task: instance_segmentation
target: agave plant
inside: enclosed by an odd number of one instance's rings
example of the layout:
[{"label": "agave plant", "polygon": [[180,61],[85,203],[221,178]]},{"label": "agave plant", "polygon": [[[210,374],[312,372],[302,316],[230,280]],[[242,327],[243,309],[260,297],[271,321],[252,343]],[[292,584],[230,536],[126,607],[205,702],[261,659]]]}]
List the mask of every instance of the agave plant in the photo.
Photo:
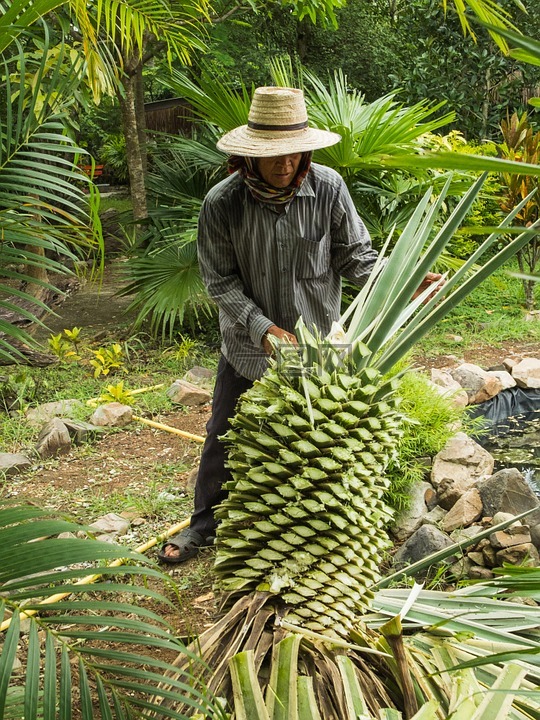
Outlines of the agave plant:
[{"label": "agave plant", "polygon": [[[173,630],[153,608],[173,604],[154,588],[166,578],[150,565],[145,557],[118,545],[75,536],[82,527],[32,507],[3,504],[0,511],[0,715],[4,720],[49,718],[122,719],[142,716],[159,709],[159,683],[164,673],[175,669],[163,658],[184,651]],[[188,672],[170,687],[171,696],[205,717],[223,717],[204,686]],[[189,654],[193,668],[200,663],[196,655]],[[69,538],[54,537],[66,532]]]},{"label": "agave plant", "polygon": [[[386,262],[380,257],[368,282],[341,320],[348,328],[322,341],[300,321],[296,329],[300,348],[284,348],[273,365],[241,398],[227,438],[232,475],[227,499],[219,506],[215,570],[219,585],[229,592],[229,601],[240,596],[228,614],[198,639],[198,646],[214,673],[209,681],[212,688],[226,695],[232,690],[226,664],[232,655],[253,650],[255,657],[249,674],[258,673],[263,683],[280,671],[268,668],[268,652],[290,633],[303,636],[302,644],[293,639],[287,647],[299,649],[299,668],[312,677],[320,714],[324,719],[350,717],[343,710],[347,694],[337,650],[345,646],[370,713],[377,714],[382,707],[398,708],[411,718],[419,705],[436,696],[440,704],[436,716],[442,718],[452,703],[451,683],[442,683],[438,691],[425,677],[444,668],[422,658],[422,640],[413,653],[404,647],[399,620],[381,626],[367,625],[375,591],[384,584],[379,573],[389,541],[384,529],[392,513],[383,500],[388,481],[384,475],[401,430],[398,378],[388,375],[413,344],[480,282],[528,242],[536,228],[522,233],[475,271],[471,270],[520,211],[519,205],[446,284],[414,296],[420,282],[466,216],[482,185],[483,177],[474,184],[438,231],[433,232],[445,201],[445,190],[435,199],[426,193]],[[437,653],[446,660],[445,669],[459,661],[459,654],[451,651],[458,636],[445,639]],[[477,671],[476,680],[484,687],[493,685],[493,672]],[[500,634],[501,652],[520,644],[507,633],[505,646]],[[271,717],[298,717],[284,713],[273,700]],[[533,640],[523,643],[534,650],[540,646]],[[525,673],[537,678],[533,665]]]}]

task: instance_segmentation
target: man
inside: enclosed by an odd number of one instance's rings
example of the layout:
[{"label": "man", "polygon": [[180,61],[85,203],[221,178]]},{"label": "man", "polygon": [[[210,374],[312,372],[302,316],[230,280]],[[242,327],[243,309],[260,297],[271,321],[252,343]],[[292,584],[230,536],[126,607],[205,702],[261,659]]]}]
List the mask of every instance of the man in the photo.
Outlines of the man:
[{"label": "man", "polygon": [[[226,432],[239,396],[264,373],[275,342],[295,342],[294,327],[300,315],[308,327],[314,324],[324,336],[340,315],[342,276],[360,286],[366,282],[377,257],[365,227],[359,217],[343,179],[334,170],[311,162],[312,151],[335,144],[341,139],[338,134],[309,127],[302,90],[266,86],[255,91],[247,124],[227,133],[216,146],[230,155],[229,168],[232,174],[209,192],[203,204],[199,221],[198,249],[201,272],[210,295],[218,305],[222,347],[215,388],[212,415],[209,421],[195,491],[195,508],[189,529],[168,540],[158,557],[168,563],[183,562],[213,542],[216,526],[212,509],[226,496],[221,487],[231,476],[225,465],[225,448],[218,438]],[[425,278],[428,284],[439,276]]]}]

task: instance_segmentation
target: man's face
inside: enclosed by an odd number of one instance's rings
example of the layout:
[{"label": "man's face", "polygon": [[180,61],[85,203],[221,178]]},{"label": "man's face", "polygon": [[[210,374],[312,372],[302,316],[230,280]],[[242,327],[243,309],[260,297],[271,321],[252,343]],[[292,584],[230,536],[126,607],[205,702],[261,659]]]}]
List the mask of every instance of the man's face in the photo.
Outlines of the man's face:
[{"label": "man's face", "polygon": [[257,162],[260,175],[267,183],[276,188],[284,188],[290,185],[293,181],[298,169],[302,155],[301,153],[295,153],[273,157],[266,157],[258,158]]}]

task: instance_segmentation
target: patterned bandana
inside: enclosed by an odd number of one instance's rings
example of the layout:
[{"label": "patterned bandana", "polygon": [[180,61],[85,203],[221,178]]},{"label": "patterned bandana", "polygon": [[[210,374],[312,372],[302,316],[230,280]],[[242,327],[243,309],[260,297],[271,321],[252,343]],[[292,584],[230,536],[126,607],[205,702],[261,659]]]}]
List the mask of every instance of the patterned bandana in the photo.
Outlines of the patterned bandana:
[{"label": "patterned bandana", "polygon": [[289,203],[297,193],[309,171],[311,164],[312,152],[303,152],[297,173],[291,185],[284,188],[276,188],[266,182],[259,174],[256,159],[252,157],[230,156],[228,163],[228,170],[230,174],[238,171],[255,199],[266,204],[277,205],[283,205]]}]

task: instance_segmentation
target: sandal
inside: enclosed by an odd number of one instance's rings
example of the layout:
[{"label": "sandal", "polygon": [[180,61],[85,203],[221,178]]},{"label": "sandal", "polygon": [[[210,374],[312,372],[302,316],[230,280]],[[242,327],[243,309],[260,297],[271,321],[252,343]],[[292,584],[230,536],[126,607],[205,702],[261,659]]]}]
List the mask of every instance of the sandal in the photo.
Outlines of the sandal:
[{"label": "sandal", "polygon": [[[157,555],[160,561],[171,564],[183,563],[197,554],[200,548],[212,546],[214,542],[215,537],[211,535],[206,536],[190,528],[188,528],[177,535],[170,538],[163,545]],[[170,556],[163,553],[168,546],[172,546],[178,549],[179,553],[176,555]]]}]

